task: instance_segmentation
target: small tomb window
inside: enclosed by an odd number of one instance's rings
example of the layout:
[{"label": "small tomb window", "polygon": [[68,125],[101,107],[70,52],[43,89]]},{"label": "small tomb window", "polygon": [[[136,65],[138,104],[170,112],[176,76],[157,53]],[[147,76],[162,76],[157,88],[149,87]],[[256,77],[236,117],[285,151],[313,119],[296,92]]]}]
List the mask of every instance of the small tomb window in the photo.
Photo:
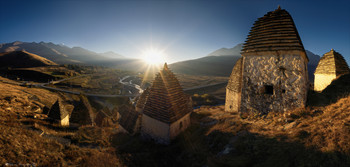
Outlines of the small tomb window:
[{"label": "small tomb window", "polygon": [[182,129],[183,125],[182,122],[180,122],[179,127],[179,129]]},{"label": "small tomb window", "polygon": [[274,90],[272,85],[264,85],[264,93],[266,94],[273,95]]}]

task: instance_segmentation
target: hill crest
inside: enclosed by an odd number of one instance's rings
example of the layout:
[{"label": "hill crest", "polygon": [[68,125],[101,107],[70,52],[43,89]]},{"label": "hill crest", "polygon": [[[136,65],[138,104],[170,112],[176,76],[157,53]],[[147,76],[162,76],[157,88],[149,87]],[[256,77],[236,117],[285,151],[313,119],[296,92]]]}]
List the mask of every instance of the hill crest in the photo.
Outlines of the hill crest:
[{"label": "hill crest", "polygon": [[[74,64],[78,63],[85,64],[96,64],[96,62],[103,61],[111,59],[103,54],[94,52],[81,47],[69,47],[65,45],[59,44],[55,44],[51,42],[38,42],[40,43],[32,42],[26,42],[16,41],[11,43],[6,43],[0,44],[0,52],[5,52],[25,50],[31,53],[39,55],[56,63],[61,64]],[[117,58],[122,58],[122,55]]]},{"label": "hill crest", "polygon": [[28,52],[24,50],[20,50],[22,51],[14,51],[10,52],[0,53],[0,67],[2,68],[7,67],[22,68],[35,67],[46,66],[57,65],[57,64],[45,58],[32,53]]}]

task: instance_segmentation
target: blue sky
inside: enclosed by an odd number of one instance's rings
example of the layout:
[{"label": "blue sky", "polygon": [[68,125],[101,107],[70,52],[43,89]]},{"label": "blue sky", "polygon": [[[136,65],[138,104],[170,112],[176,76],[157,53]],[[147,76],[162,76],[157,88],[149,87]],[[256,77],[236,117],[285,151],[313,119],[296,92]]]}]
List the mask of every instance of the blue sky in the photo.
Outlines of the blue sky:
[{"label": "blue sky", "polygon": [[305,48],[317,54],[321,55],[327,52],[332,48],[339,52],[350,62],[350,0],[324,0],[320,1],[306,0],[155,0],[151,1],[145,0],[100,0],[96,1],[82,0],[49,0],[45,1],[33,0],[0,0],[0,16],[1,22],[0,43],[18,41],[33,42],[43,42],[63,43],[68,46],[80,46],[96,52],[114,51],[127,57],[139,57],[143,51],[151,47],[157,48],[165,51],[167,62],[172,62],[202,57],[217,49],[224,47],[230,48],[240,43],[244,42],[255,20],[269,11],[275,10],[279,4],[291,14],[297,27]]}]

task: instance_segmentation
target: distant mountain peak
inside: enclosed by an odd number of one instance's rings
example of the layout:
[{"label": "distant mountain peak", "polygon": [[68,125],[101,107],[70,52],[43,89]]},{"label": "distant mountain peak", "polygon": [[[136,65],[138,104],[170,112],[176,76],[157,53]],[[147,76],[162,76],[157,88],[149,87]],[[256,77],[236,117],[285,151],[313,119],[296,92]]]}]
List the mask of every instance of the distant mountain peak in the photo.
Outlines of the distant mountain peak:
[{"label": "distant mountain peak", "polygon": [[226,48],[224,47],[214,51],[214,52],[211,53],[206,56],[233,56],[240,55],[240,54],[243,44],[237,44],[237,45],[231,48]]},{"label": "distant mountain peak", "polygon": [[104,54],[117,54],[115,52],[111,51],[106,51],[108,52],[104,52]]},{"label": "distant mountain peak", "polygon": [[83,49],[83,48],[78,46],[74,46],[70,49]]},{"label": "distant mountain peak", "polygon": [[22,44],[24,43],[20,41],[16,41],[11,44],[15,46],[18,45]]},{"label": "distant mountain peak", "polygon": [[106,57],[111,58],[125,58],[125,57],[112,51],[106,51],[108,52],[100,53],[100,54]]}]

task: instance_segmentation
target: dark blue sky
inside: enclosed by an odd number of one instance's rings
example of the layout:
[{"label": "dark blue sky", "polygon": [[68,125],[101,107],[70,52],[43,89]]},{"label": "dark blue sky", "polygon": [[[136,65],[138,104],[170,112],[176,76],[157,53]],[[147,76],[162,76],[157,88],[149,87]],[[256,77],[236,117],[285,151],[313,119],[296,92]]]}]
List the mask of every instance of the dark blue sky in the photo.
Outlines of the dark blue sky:
[{"label": "dark blue sky", "polygon": [[167,55],[167,61],[171,62],[202,57],[217,49],[224,47],[229,48],[245,41],[247,35],[255,20],[269,11],[275,10],[279,4],[292,15],[302,40],[305,48],[317,54],[321,55],[327,52],[332,48],[339,52],[350,62],[350,0],[324,0],[320,1],[306,0],[188,0],[157,0],[153,1],[141,0],[127,0],[123,1],[107,0],[88,1],[84,0],[48,0],[44,1],[34,0],[0,0],[0,16],[1,20],[0,43],[17,41],[38,42],[43,41],[57,43],[63,43],[68,46],[80,46],[98,52],[113,51],[128,57],[139,57],[142,51],[152,46],[159,49],[164,49]]}]

